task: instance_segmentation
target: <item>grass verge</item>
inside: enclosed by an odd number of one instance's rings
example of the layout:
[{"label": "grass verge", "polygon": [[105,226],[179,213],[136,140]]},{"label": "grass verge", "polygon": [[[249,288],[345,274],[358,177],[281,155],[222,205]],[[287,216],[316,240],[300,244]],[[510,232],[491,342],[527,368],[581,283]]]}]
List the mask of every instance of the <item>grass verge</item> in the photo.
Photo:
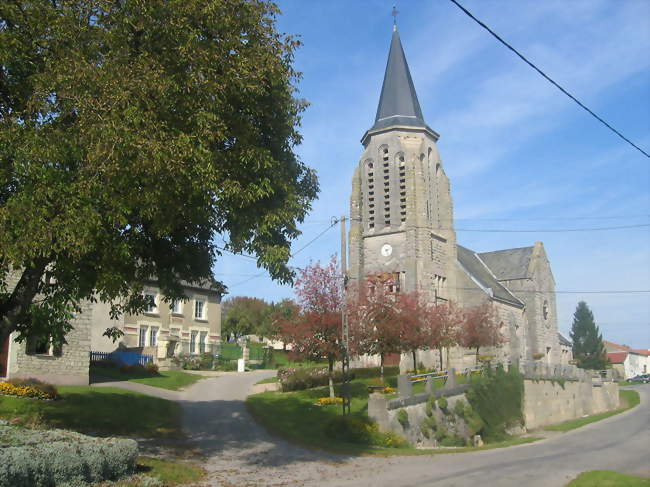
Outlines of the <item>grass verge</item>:
[{"label": "grass verge", "polygon": [[59,388],[60,399],[55,401],[46,401],[5,396],[0,396],[0,418],[6,419],[20,425],[35,427],[53,427],[106,436],[119,436],[157,438],[182,438],[181,425],[181,408],[178,403],[117,388],[94,388],[82,386],[61,386]]},{"label": "grass verge", "polygon": [[621,413],[630,409],[636,406],[640,403],[640,397],[637,391],[631,390],[623,390],[619,389],[619,396],[622,407],[618,409],[586,417],[568,421],[555,425],[549,426],[543,429],[550,431],[560,431],[564,432],[572,430],[594,422],[596,422]]},{"label": "grass verge", "polygon": [[279,381],[277,377],[272,377],[270,378],[263,379],[257,382],[256,384],[276,383],[279,382]]},{"label": "grass verge", "polygon": [[646,487],[650,486],[650,479],[603,470],[596,470],[594,471],[584,472],[566,486],[567,487],[617,487],[621,486],[632,487]]},{"label": "grass verge", "polygon": [[153,376],[145,372],[130,372],[126,373],[116,368],[103,367],[101,368],[91,368],[91,375],[113,379],[119,381],[127,381],[134,382],[154,387],[177,391],[195,383],[203,378],[201,375],[189,373],[179,370],[162,371]]},{"label": "grass verge", "polygon": [[140,487],[143,485],[149,485],[145,479],[147,477],[159,479],[160,483],[155,485],[163,487],[172,487],[184,485],[192,485],[205,479],[206,475],[206,471],[200,466],[185,461],[171,460],[166,460],[148,457],[139,457],[137,463],[137,473],[133,476],[116,481],[109,481],[92,484],[92,487]]}]

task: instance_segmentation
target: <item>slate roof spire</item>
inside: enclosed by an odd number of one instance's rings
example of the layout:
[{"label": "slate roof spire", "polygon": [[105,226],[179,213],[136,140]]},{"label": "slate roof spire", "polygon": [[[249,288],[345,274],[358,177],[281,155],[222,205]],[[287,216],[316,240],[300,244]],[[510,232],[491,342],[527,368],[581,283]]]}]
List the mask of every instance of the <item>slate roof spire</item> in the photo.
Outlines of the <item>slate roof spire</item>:
[{"label": "slate roof spire", "polygon": [[429,129],[426,124],[420,106],[396,25],[394,24],[389,54],[380,98],[375,121],[371,131],[387,128],[393,126],[405,126]]}]

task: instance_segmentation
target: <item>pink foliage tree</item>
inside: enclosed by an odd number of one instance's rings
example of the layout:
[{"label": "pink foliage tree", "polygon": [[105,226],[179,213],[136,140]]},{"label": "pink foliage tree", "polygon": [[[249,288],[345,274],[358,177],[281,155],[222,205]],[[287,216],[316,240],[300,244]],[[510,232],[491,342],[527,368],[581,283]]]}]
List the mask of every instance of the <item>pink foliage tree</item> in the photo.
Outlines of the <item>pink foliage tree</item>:
[{"label": "pink foliage tree", "polygon": [[298,316],[290,322],[281,323],[279,334],[283,341],[293,345],[292,353],[305,358],[327,360],[328,366],[330,397],[334,398],[333,375],[334,362],[340,358],[342,353],[342,316],[343,296],[342,283],[336,259],[333,255],[328,265],[322,267],[319,261],[300,270],[295,283],[295,289],[299,311]]},{"label": "pink foliage tree", "polygon": [[502,325],[492,304],[487,302],[480,305],[464,310],[460,338],[460,344],[465,347],[469,348],[476,349],[476,359],[478,364],[480,347],[498,346],[504,341],[504,337],[501,331]]}]

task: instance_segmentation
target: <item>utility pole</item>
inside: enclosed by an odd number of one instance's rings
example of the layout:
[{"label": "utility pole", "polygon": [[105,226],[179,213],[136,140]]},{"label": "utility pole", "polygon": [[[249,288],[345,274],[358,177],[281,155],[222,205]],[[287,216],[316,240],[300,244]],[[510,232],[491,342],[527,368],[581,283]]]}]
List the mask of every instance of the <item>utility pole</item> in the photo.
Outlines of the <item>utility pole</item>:
[{"label": "utility pole", "polygon": [[346,224],[346,216],[340,217],[341,229],[341,263],[342,285],[342,305],[341,309],[343,349],[342,368],[343,383],[342,386],[342,399],[343,415],[349,415],[351,402],[350,395],[349,352],[349,325],[347,317],[345,303],[346,305],[347,267],[346,251],[347,247]]}]

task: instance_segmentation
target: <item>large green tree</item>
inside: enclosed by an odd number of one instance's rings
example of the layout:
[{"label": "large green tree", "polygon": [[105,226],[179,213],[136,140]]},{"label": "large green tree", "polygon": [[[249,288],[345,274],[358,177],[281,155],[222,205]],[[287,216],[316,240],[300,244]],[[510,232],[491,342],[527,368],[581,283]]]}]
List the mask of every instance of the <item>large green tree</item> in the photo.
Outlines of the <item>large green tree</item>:
[{"label": "large green tree", "polygon": [[222,336],[238,338],[244,335],[255,334],[260,335],[266,320],[271,310],[270,305],[264,300],[259,298],[242,296],[238,296],[224,300],[222,308]]},{"label": "large green tree", "polygon": [[580,301],[577,306],[573,319],[572,328],[570,335],[573,343],[572,348],[574,359],[577,360],[579,367],[587,369],[602,370],[607,366],[608,362],[606,355],[605,347],[598,327],[595,323],[593,314],[585,301]]},{"label": "large green tree", "polygon": [[169,300],[181,295],[180,280],[194,282],[211,278],[211,268],[219,253],[214,237],[225,238],[228,251],[252,253],[272,277],[286,283],[293,278],[286,264],[290,254],[290,241],[299,234],[297,224],[303,219],[318,191],[315,174],[295,156],[294,149],[301,139],[297,129],[305,103],[295,97],[297,75],[292,66],[296,40],[276,32],[277,6],[265,0],[18,0],[0,2],[0,342],[15,330],[21,339],[34,334],[52,336],[54,341],[63,341],[71,315],[82,299],[95,297],[112,303],[114,313],[136,312],[146,305],[140,295],[143,284],[154,277]]}]

